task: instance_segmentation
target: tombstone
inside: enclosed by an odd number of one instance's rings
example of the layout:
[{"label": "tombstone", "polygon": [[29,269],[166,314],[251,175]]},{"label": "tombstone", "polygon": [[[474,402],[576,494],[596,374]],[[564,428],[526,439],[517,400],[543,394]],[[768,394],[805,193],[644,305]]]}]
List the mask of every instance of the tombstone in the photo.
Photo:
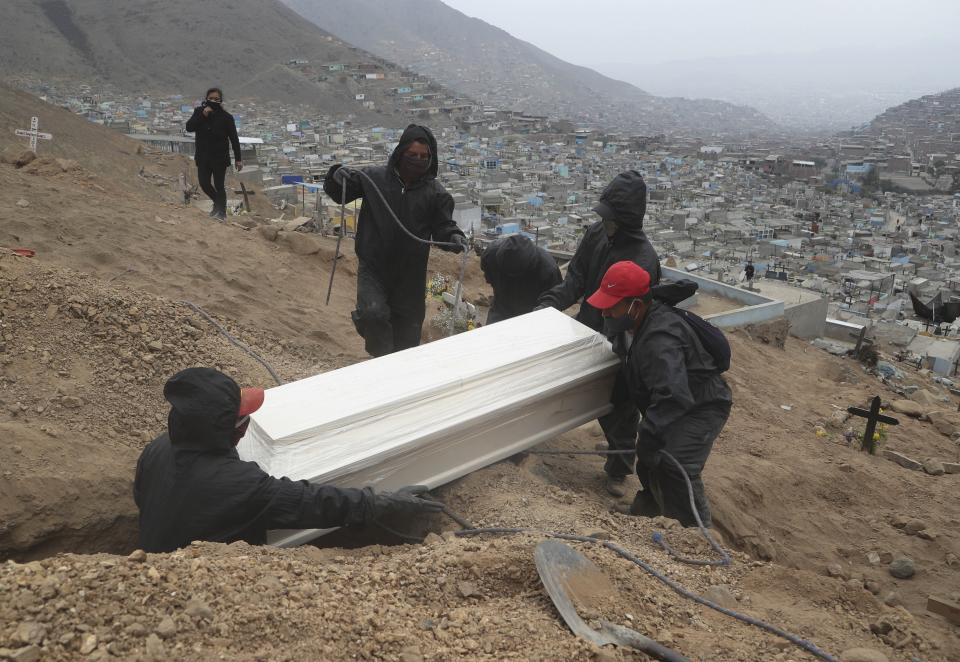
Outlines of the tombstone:
[{"label": "tombstone", "polygon": [[24,137],[28,137],[30,140],[30,150],[37,153],[38,139],[47,140],[52,140],[53,136],[49,133],[39,132],[39,118],[35,116],[31,118],[31,125],[29,130],[16,129],[14,132],[17,136]]}]

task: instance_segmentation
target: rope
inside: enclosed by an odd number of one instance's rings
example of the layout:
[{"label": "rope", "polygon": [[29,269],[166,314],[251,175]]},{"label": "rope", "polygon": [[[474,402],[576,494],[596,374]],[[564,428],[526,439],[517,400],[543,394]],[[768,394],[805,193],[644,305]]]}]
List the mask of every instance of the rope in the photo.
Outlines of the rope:
[{"label": "rope", "polygon": [[530,454],[539,455],[631,455],[636,452],[633,450],[602,450],[598,449],[596,450],[546,450],[526,451]]},{"label": "rope", "polygon": [[262,365],[269,373],[278,385],[283,385],[283,381],[268,362],[247,346],[232,335],[218,322],[201,308],[193,303],[185,300],[180,302],[189,307],[209,322],[232,344],[246,353]]}]

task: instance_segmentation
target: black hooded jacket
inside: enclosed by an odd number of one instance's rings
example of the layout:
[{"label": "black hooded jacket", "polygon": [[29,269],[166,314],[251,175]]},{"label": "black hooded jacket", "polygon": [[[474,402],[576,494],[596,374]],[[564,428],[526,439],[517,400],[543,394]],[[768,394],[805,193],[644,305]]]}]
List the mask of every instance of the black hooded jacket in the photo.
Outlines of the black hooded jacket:
[{"label": "black hooded jacket", "polygon": [[624,363],[622,372],[630,397],[644,417],[639,429],[642,438],[663,440],[684,435],[686,431],[685,416],[695,409],[712,405],[717,416],[725,418],[724,408],[728,408],[732,402],[732,393],[720,372],[712,355],[707,351],[694,331],[682,316],[671,310],[669,305],[656,301],[651,306],[628,348],[626,334],[620,334],[613,340],[613,347]]},{"label": "black hooded jacket", "polygon": [[255,545],[265,543],[267,529],[302,528],[328,528],[364,522],[372,512],[373,493],[369,490],[335,488],[269,476],[256,463],[240,461],[233,442],[241,391],[232,379],[215,370],[207,368],[189,368],[171,378],[164,387],[164,395],[171,405],[167,431],[147,445],[138,461],[134,486],[134,499],[140,511],[140,547],[149,552],[168,552],[199,540],[229,543],[240,539]]},{"label": "black hooded jacket", "polygon": [[602,312],[589,304],[584,300],[595,292],[608,268],[616,262],[627,260],[634,262],[649,271],[652,286],[660,282],[661,272],[658,255],[643,231],[643,222],[646,206],[646,186],[640,174],[635,171],[627,171],[617,176],[601,194],[600,202],[613,212],[618,229],[612,238],[607,237],[602,221],[593,224],[586,231],[569,265],[563,282],[542,295],[537,304],[564,310],[581,300],[577,320],[596,331],[602,331]]},{"label": "black hooded jacket", "polygon": [[[453,220],[454,200],[436,178],[438,171],[437,140],[427,127],[411,124],[404,131],[386,166],[367,167],[362,169],[378,187],[404,226],[417,237],[442,242],[450,242],[455,234],[464,235]],[[425,272],[429,253],[429,246],[413,240],[399,228],[378,194],[364,177],[352,172],[347,181],[345,202],[363,197],[363,205],[360,212],[355,240],[355,251],[358,257],[375,270],[382,279],[389,281],[393,275],[410,270],[421,270]],[[398,173],[399,160],[409,145],[418,139],[429,146],[432,158],[428,172],[407,188]],[[324,190],[336,204],[343,201],[343,188],[332,176],[342,165],[338,163],[329,169],[324,182]]]},{"label": "black hooded jacket", "polygon": [[535,245],[528,237],[516,234],[498,240],[487,247],[481,258],[481,267],[486,280],[493,287],[494,301],[487,318],[488,325],[497,322],[530,312],[534,309],[541,294],[562,282],[561,274],[554,258],[544,249]]},{"label": "black hooded jacket", "polygon": [[203,116],[203,106],[195,108],[192,117],[186,122],[186,131],[195,133],[195,162],[213,165],[230,164],[229,150],[232,145],[235,160],[241,160],[241,150],[234,118],[231,114],[219,107],[208,116]]}]

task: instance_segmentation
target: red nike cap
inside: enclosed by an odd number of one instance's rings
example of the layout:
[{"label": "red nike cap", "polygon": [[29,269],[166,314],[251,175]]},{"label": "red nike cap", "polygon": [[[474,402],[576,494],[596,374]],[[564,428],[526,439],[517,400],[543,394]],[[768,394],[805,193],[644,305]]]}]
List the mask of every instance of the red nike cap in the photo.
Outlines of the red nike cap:
[{"label": "red nike cap", "polygon": [[613,307],[623,299],[630,297],[642,297],[649,293],[651,279],[649,273],[643,268],[631,261],[622,261],[612,264],[603,277],[599,289],[587,299],[587,303],[598,309],[603,310]]},{"label": "red nike cap", "polygon": [[255,387],[241,388],[240,408],[239,406],[238,419],[250,415],[259,409],[262,405],[264,401],[264,389]]}]

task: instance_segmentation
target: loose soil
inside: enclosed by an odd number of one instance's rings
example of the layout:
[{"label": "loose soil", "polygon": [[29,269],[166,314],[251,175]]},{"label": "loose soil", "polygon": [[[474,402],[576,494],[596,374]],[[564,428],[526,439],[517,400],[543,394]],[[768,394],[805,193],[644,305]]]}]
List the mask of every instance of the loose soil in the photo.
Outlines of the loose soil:
[{"label": "loose soil", "polygon": [[[299,239],[265,239],[256,215],[223,226],[178,203],[174,174],[187,165],[178,157],[138,153],[126,140],[53,108],[50,160],[22,168],[0,163],[0,246],[35,248],[36,258],[23,258],[0,250],[0,558],[0,656],[18,659],[343,659],[645,659],[637,653],[587,646],[566,629],[539,583],[532,558],[539,536],[453,538],[454,524],[439,517],[425,544],[281,549],[199,543],[172,554],[136,555],[136,511],[130,493],[135,462],[143,445],[164,428],[163,381],[176,370],[193,365],[218,366],[245,384],[271,384],[266,370],[180,301],[194,300],[289,381],[365,359],[350,320],[357,262],[348,250],[339,267],[331,306],[322,303],[334,249],[328,239],[298,255]],[[859,646],[875,649],[891,660],[953,660],[960,652],[958,629],[924,610],[928,594],[960,599],[957,493],[960,475],[928,475],[861,452],[851,438],[863,420],[846,420],[845,407],[904,397],[850,359],[837,358],[792,338],[777,324],[732,332],[734,409],[704,472],[718,536],[734,550],[731,568],[694,567],[675,562],[650,540],[660,530],[680,553],[704,556],[710,552],[696,531],[680,529],[670,520],[634,518],[611,512],[598,457],[524,454],[479,471],[436,491],[437,496],[478,526],[520,526],[610,537],[696,593],[724,590],[735,608],[783,627],[835,653]],[[633,565],[597,546],[574,543],[610,577],[619,597],[584,615],[628,625],[699,660],[803,660],[811,657],[782,640],[683,598]],[[881,445],[919,460],[958,461],[958,446],[930,422],[898,415],[902,425],[885,429]],[[905,384],[923,387],[925,409],[955,413],[958,402],[925,376],[902,366]],[[592,423],[545,443],[542,448],[590,450],[603,438]],[[475,255],[470,258],[465,296],[479,303],[488,295]],[[910,556],[917,573],[904,581],[888,574],[889,558]],[[440,252],[431,257],[431,271],[456,276],[459,259]],[[0,117],[38,111],[28,105],[10,110],[1,98]],[[146,182],[139,167],[167,178]],[[367,540],[386,540],[378,531],[367,531]]]}]

